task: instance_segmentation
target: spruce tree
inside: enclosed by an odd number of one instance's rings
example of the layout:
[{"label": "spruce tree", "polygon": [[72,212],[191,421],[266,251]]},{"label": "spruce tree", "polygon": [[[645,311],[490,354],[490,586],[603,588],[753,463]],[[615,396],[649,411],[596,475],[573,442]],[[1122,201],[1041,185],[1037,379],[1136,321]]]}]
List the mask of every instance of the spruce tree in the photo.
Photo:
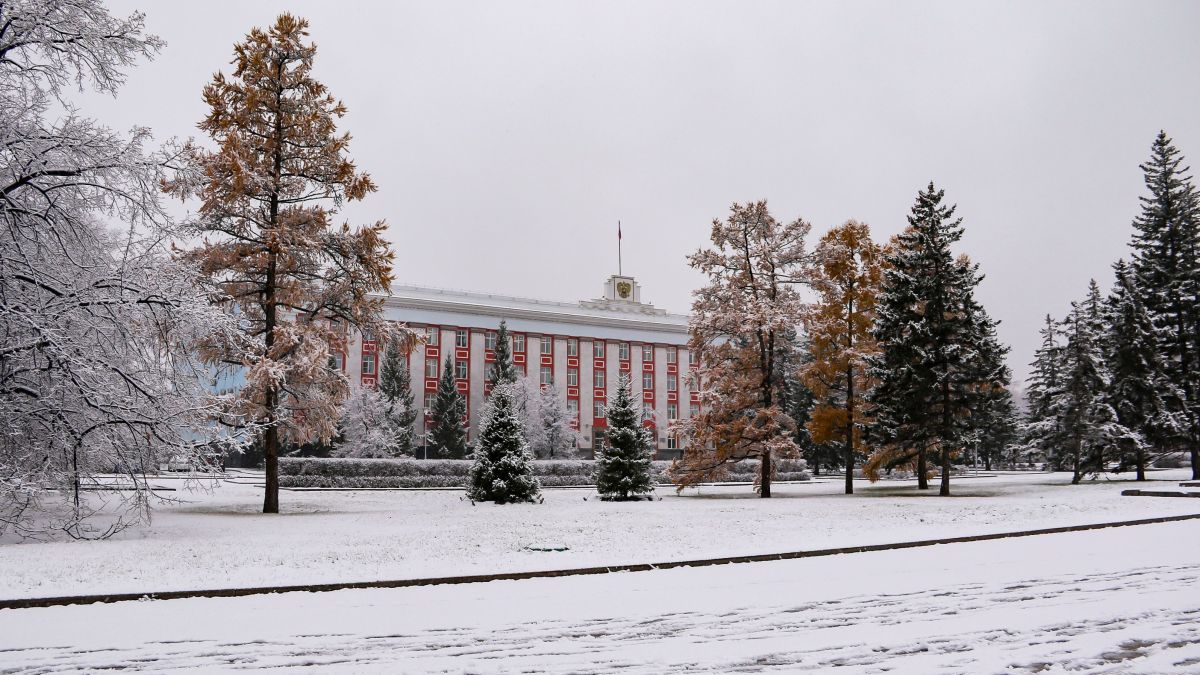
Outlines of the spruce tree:
[{"label": "spruce tree", "polygon": [[1180,439],[1190,452],[1193,479],[1200,479],[1200,301],[1200,259],[1200,209],[1189,168],[1169,137],[1161,130],[1153,144],[1151,160],[1141,165],[1149,195],[1140,197],[1142,211],[1134,221],[1132,268],[1141,300],[1155,325],[1160,330],[1157,341],[1164,374],[1185,396],[1178,409],[1186,421],[1186,435]]},{"label": "spruce tree", "polygon": [[430,443],[439,455],[444,456],[460,457],[465,455],[467,450],[465,419],[466,413],[466,403],[464,397],[457,391],[453,370],[453,358],[448,354],[439,380],[431,415],[433,429],[430,435]]},{"label": "spruce tree", "polygon": [[951,455],[962,450],[972,437],[971,416],[977,401],[976,391],[990,379],[975,354],[985,349],[985,318],[974,301],[973,290],[981,279],[976,266],[963,258],[955,259],[950,247],[962,237],[961,218],[954,218],[955,207],[942,205],[944,192],[931,185],[920,193],[908,219],[909,228],[897,238],[896,250],[887,257],[883,287],[877,300],[876,321],[872,334],[882,351],[867,358],[868,374],[876,383],[868,398],[871,421],[868,432],[877,449],[864,467],[870,477],[882,468],[898,465],[915,465],[919,489],[927,489],[928,454],[937,452],[942,471],[939,495],[949,496]]},{"label": "spruce tree", "polygon": [[500,385],[493,389],[483,412],[478,441],[469,475],[467,496],[474,501],[490,501],[500,504],[536,501],[540,494],[540,486],[530,464],[532,458],[515,410],[513,395],[509,385]]},{"label": "spruce tree", "polygon": [[1107,365],[1112,377],[1107,393],[1109,403],[1114,408],[1119,422],[1132,433],[1122,448],[1121,467],[1134,466],[1138,481],[1145,480],[1145,467],[1151,454],[1162,449],[1172,440],[1185,431],[1184,423],[1171,412],[1168,402],[1182,402],[1183,393],[1167,379],[1157,348],[1157,332],[1140,298],[1141,294],[1135,285],[1135,278],[1123,260],[1114,265],[1116,280],[1109,302],[1111,320],[1104,343]]},{"label": "spruce tree", "polygon": [[1010,456],[1010,449],[1017,439],[1017,427],[1016,412],[1011,392],[1011,371],[1007,365],[1006,358],[1010,348],[1000,343],[995,328],[998,322],[992,321],[980,305],[974,305],[974,323],[979,345],[971,360],[975,365],[978,384],[973,396],[972,411],[969,419],[972,432],[972,444],[978,457],[983,459],[986,470],[991,471],[993,464],[1003,461]]},{"label": "spruce tree", "polygon": [[1072,484],[1078,484],[1085,475],[1094,474],[1104,470],[1105,464],[1123,444],[1129,442],[1130,434],[1118,421],[1116,412],[1107,401],[1106,392],[1111,381],[1097,336],[1090,320],[1090,310],[1086,304],[1073,303],[1072,311],[1067,323],[1067,342],[1064,350],[1062,384],[1050,398],[1050,412],[1057,421],[1057,431],[1051,438],[1056,454],[1056,463],[1073,471]]},{"label": "spruce tree", "polygon": [[497,339],[494,351],[494,359],[490,383],[494,386],[502,384],[511,384],[517,382],[518,374],[512,359],[511,342],[505,319],[501,320],[497,334]]},{"label": "spruce tree", "polygon": [[396,455],[410,456],[414,455],[414,428],[417,415],[407,359],[403,351],[395,346],[388,347],[381,369],[378,389],[388,406],[388,411],[395,437],[392,446]]},{"label": "spruce tree", "polygon": [[1045,326],[1039,331],[1043,341],[1035,353],[1030,373],[1026,380],[1026,412],[1020,428],[1022,451],[1029,454],[1037,454],[1048,460],[1053,454],[1053,445],[1057,432],[1058,420],[1051,409],[1051,400],[1061,386],[1063,362],[1063,348],[1057,339],[1061,334],[1058,323],[1048,314],[1045,318]]},{"label": "spruce tree", "polygon": [[630,391],[629,377],[623,374],[619,379],[616,393],[607,408],[606,441],[596,462],[597,489],[603,500],[620,501],[639,499],[654,489],[651,477],[651,440],[649,430],[642,424],[643,414],[642,406],[634,401]]}]

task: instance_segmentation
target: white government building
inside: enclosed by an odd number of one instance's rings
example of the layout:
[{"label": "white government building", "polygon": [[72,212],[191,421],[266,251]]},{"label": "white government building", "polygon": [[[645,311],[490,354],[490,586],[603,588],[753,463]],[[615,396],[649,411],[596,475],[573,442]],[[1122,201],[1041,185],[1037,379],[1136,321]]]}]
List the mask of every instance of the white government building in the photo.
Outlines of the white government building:
[{"label": "white government building", "polygon": [[[486,393],[488,364],[494,360],[495,335],[501,320],[505,320],[512,339],[513,361],[520,372],[537,376],[542,384],[555,383],[574,418],[582,451],[593,450],[602,439],[605,423],[604,402],[615,393],[619,374],[629,374],[634,393],[654,415],[656,458],[679,457],[678,440],[667,432],[668,421],[694,415],[699,406],[689,387],[688,316],[669,313],[641,301],[641,288],[632,276],[612,275],[605,284],[603,297],[574,303],[558,302],[412,286],[396,286],[385,302],[385,318],[425,332],[426,342],[411,353],[409,363],[416,403],[421,407],[417,433],[429,432],[429,412],[447,355],[452,357],[457,386],[467,399],[470,439],[474,440]],[[343,364],[352,383],[357,386],[375,386],[381,356],[374,341],[356,333],[349,342]]]}]

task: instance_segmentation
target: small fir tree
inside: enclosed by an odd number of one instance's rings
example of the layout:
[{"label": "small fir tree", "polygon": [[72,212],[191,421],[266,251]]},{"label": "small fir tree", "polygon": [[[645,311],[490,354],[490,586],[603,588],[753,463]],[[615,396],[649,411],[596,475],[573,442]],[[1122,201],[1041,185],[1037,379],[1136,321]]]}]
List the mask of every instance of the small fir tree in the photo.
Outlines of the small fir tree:
[{"label": "small fir tree", "polygon": [[501,385],[493,389],[483,412],[478,442],[469,476],[467,496],[474,501],[490,501],[501,504],[537,501],[540,495],[540,485],[530,466],[531,455],[515,410],[514,399],[509,385]]},{"label": "small fir tree", "polygon": [[515,383],[519,378],[512,356],[510,335],[505,320],[501,320],[497,334],[496,346],[494,350],[494,359],[490,382],[494,386]]},{"label": "small fir tree", "polygon": [[444,456],[462,457],[466,454],[467,448],[465,420],[466,414],[466,401],[457,389],[453,370],[454,364],[451,356],[447,355],[436,393],[431,415],[432,431],[430,435],[430,443],[439,455]]},{"label": "small fir tree", "polygon": [[1058,339],[1061,334],[1058,323],[1048,314],[1041,332],[1042,342],[1035,354],[1030,373],[1026,380],[1026,409],[1023,421],[1019,428],[1021,452],[1030,457],[1039,456],[1047,460],[1055,455],[1053,447],[1058,430],[1058,420],[1051,408],[1051,400],[1061,387],[1064,351]]},{"label": "small fir tree", "polygon": [[394,345],[388,348],[381,368],[378,389],[387,406],[387,414],[395,437],[392,446],[396,455],[410,456],[414,454],[415,444],[415,423],[417,414],[406,352]]},{"label": "small fir tree", "polygon": [[641,498],[654,490],[651,478],[651,438],[649,429],[642,424],[643,414],[642,406],[635,402],[630,392],[629,376],[623,375],[619,379],[616,394],[607,407],[606,441],[596,462],[597,479],[597,489],[603,500],[621,501]]},{"label": "small fir tree", "polygon": [[1068,321],[1067,342],[1064,352],[1062,385],[1050,398],[1050,412],[1057,421],[1056,432],[1051,438],[1053,451],[1059,456],[1052,458],[1056,465],[1068,467],[1072,472],[1072,484],[1078,484],[1084,476],[1102,471],[1106,461],[1125,443],[1130,442],[1130,432],[1118,423],[1116,412],[1106,399],[1105,393],[1110,381],[1097,335],[1093,332],[1090,311],[1086,304],[1074,304]]}]

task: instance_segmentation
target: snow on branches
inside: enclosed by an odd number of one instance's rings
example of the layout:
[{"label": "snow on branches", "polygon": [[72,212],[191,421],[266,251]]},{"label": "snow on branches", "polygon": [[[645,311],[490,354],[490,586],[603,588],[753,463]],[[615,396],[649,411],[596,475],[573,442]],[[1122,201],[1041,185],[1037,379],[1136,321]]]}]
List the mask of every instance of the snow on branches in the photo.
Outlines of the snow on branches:
[{"label": "snow on branches", "polygon": [[316,46],[307,42],[307,21],[283,13],[268,30],[254,28],[236,48],[232,77],[218,72],[203,93],[210,112],[199,124],[219,149],[212,151],[189,145],[182,169],[166,189],[182,198],[199,197],[199,214],[188,228],[203,243],[186,255],[234,307],[244,331],[237,342],[213,342],[203,354],[211,362],[245,370],[246,382],[239,397],[237,411],[265,425],[266,489],[263,512],[278,512],[277,458],[282,444],[330,438],[336,429],[339,404],[348,392],[343,374],[326,367],[330,349],[345,349],[347,325],[374,332],[378,342],[407,350],[416,334],[382,320],[380,298],[369,296],[390,289],[392,253],[383,238],[384,222],[356,228],[333,222],[339,206],[361,199],[376,189],[368,174],[359,172],[346,154],[351,136],[336,131],[336,123],[347,111],[312,75]]},{"label": "snow on branches", "polygon": [[698,378],[702,412],[675,426],[687,442],[682,458],[674,463],[670,474],[679,489],[719,477],[731,463],[750,458],[760,459],[760,473],[756,484],[761,497],[769,497],[773,458],[798,456],[799,449],[794,440],[795,421],[786,413],[783,376],[776,364],[785,336],[800,323],[805,307],[796,285],[807,280],[804,244],[811,225],[800,219],[784,225],[771,216],[764,201],[743,205],[734,203],[726,221],[713,220],[711,239],[714,247],[689,255],[689,263],[708,277],[708,285],[696,291],[690,326],[689,350],[701,357]]},{"label": "snow on branches", "polygon": [[160,202],[159,186],[168,157],[151,154],[149,131],[135,128],[127,138],[82,116],[61,96],[69,83],[114,94],[124,80],[123,70],[140,58],[151,58],[163,45],[157,37],[144,35],[142,14],[118,20],[94,0],[0,3],[0,221],[0,414],[5,429],[0,439],[0,535],[7,529],[28,537],[59,530],[73,537],[103,537],[148,517],[152,493],[144,475],[167,461],[193,463],[204,450],[209,419],[220,410],[217,398],[205,394],[206,369],[193,357],[198,339],[233,334],[234,320],[208,303],[209,289],[199,286],[189,265],[171,259],[169,242],[177,233]]}]

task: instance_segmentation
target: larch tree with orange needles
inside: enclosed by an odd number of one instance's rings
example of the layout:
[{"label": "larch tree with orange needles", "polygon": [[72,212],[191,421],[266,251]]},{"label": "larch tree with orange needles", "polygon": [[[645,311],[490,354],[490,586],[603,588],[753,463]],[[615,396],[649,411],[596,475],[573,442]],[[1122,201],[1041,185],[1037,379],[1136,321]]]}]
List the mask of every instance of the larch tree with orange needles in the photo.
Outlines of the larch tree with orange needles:
[{"label": "larch tree with orange needles", "polygon": [[816,401],[807,426],[813,442],[821,444],[842,441],[846,471],[845,494],[853,494],[853,472],[856,454],[864,452],[860,417],[865,395],[871,384],[867,374],[866,358],[877,352],[877,343],[870,332],[875,320],[875,299],[882,283],[884,248],[872,241],[867,224],[851,220],[825,234],[814,250],[810,283],[820,298],[809,309],[805,316],[811,360],[801,370],[802,381],[812,391]]},{"label": "larch tree with orange needles", "polygon": [[201,206],[189,229],[203,243],[184,253],[220,290],[221,298],[239,318],[243,330],[237,341],[221,340],[209,344],[203,354],[213,365],[244,373],[245,384],[230,403],[233,410],[263,424],[266,482],[263,513],[279,512],[277,462],[282,444],[329,438],[335,433],[339,404],[349,390],[345,375],[330,366],[330,349],[344,350],[347,326],[375,332],[382,341],[408,348],[413,333],[381,321],[381,300],[370,295],[390,290],[392,253],[383,238],[384,222],[356,228],[332,222],[340,206],[375,191],[375,183],[346,156],[350,135],[337,132],[336,123],[347,111],[312,75],[316,46],[307,42],[308,22],[283,13],[269,30],[255,28],[235,48],[232,77],[218,72],[202,93],[210,112],[198,126],[216,143],[215,152],[190,145],[186,163],[165,189],[181,198],[198,197]]},{"label": "larch tree with orange needles", "polygon": [[679,489],[721,477],[736,462],[757,458],[761,465],[756,483],[761,497],[770,497],[774,458],[798,457],[799,449],[793,437],[796,425],[786,410],[785,381],[779,358],[787,333],[799,325],[805,307],[796,285],[806,282],[805,239],[811,226],[801,218],[784,225],[770,215],[765,200],[744,205],[734,204],[727,219],[712,222],[712,247],[689,256],[689,264],[706,275],[710,283],[695,292],[690,325],[689,349],[699,356],[698,380],[702,412],[675,426],[687,443],[682,458],[673,463],[670,474]]}]

